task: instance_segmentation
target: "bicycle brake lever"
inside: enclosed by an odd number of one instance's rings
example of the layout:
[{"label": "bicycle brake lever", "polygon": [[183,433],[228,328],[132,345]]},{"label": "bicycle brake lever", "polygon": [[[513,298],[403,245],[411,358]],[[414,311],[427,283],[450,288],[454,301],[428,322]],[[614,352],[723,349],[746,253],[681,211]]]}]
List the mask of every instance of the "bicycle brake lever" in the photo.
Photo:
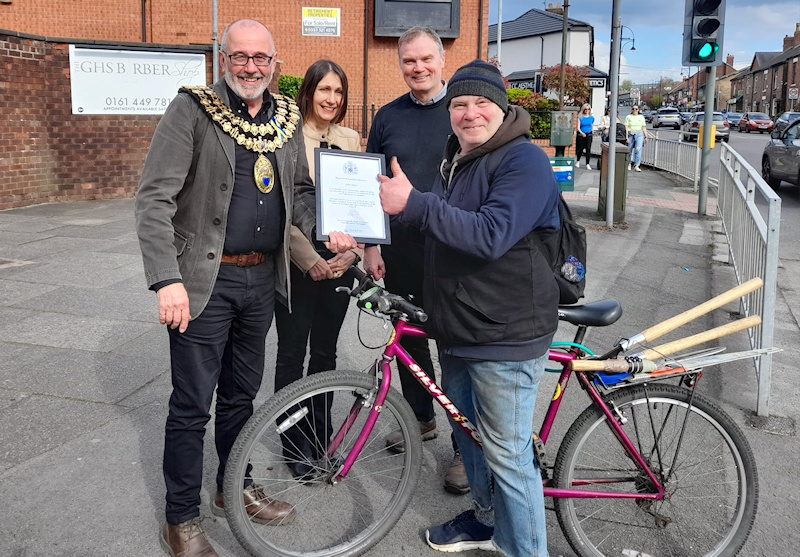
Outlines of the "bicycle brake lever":
[{"label": "bicycle brake lever", "polygon": [[353,290],[346,286],[340,286],[335,288],[335,292],[343,292],[349,294],[347,295],[351,295],[352,291]]}]

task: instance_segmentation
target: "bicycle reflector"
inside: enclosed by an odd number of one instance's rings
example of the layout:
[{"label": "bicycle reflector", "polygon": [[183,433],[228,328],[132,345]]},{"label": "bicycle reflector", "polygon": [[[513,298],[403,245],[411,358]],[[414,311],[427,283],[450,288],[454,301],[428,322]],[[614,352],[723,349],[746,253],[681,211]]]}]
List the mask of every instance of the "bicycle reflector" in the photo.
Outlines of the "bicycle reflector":
[{"label": "bicycle reflector", "polygon": [[725,6],[726,0],[686,0],[686,6],[684,26],[683,59],[683,65],[717,66],[722,64],[721,46],[724,28]]}]

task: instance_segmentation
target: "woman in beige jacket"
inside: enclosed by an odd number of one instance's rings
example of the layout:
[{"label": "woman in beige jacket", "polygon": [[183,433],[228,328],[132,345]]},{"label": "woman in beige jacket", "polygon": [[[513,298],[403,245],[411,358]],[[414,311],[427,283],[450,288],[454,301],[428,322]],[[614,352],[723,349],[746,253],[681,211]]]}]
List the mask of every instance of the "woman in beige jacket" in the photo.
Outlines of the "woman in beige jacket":
[{"label": "woman in beige jacket", "polygon": [[[298,229],[293,228],[290,241],[291,267],[291,312],[281,304],[275,304],[275,319],[278,336],[278,346],[275,375],[275,392],[302,377],[307,344],[311,346],[308,375],[335,368],[338,336],[348,308],[349,296],[335,291],[338,286],[353,286],[353,279],[346,271],[361,258],[357,250],[334,255],[319,241],[310,242]],[[319,60],[308,68],[296,100],[303,118],[303,132],[310,175],[315,180],[315,147],[353,151],[360,151],[360,137],[356,131],[338,125],[346,114],[348,95],[347,77],[339,65],[329,60]],[[311,401],[307,418],[282,434],[283,451],[292,474],[299,479],[313,478],[314,461],[323,457],[331,431],[325,431],[331,420],[326,415],[324,401]]]}]

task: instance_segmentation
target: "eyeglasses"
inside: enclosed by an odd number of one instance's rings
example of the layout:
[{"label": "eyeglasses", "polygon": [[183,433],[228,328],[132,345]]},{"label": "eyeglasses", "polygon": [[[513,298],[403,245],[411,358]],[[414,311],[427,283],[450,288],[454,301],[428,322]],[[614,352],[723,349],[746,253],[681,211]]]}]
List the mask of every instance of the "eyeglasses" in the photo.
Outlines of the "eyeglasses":
[{"label": "eyeglasses", "polygon": [[223,52],[228,58],[231,64],[235,66],[246,66],[252,58],[254,65],[260,67],[269,66],[276,55],[269,56],[261,54],[253,56],[248,56],[242,53],[238,53],[230,54]]},{"label": "eyeglasses", "polygon": [[632,110],[634,110],[638,111],[640,109],[637,107],[633,107]]}]

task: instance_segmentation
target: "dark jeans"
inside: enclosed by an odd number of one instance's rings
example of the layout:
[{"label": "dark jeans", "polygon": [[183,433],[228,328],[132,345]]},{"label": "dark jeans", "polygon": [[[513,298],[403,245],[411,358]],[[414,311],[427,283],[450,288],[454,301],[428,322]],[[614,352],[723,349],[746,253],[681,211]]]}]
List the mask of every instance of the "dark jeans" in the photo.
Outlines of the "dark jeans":
[{"label": "dark jeans", "polygon": [[[275,304],[275,318],[278,335],[278,345],[275,375],[275,392],[301,378],[308,345],[310,344],[310,355],[308,367],[308,375],[335,369],[337,341],[348,307],[350,298],[347,294],[334,292],[338,286],[353,286],[353,278],[347,274],[337,279],[315,281],[292,264],[291,271],[292,297],[291,301],[292,313],[282,303]],[[328,413],[331,402],[318,395],[308,402],[310,417],[287,431],[282,437],[286,456],[295,459],[305,456],[318,458],[331,433]],[[309,441],[317,439],[322,445],[311,446]],[[289,414],[298,410],[294,407]]]},{"label": "dark jeans", "polygon": [[585,152],[586,165],[590,164],[591,148],[593,137],[594,136],[590,133],[584,137],[579,134],[576,134],[576,161],[577,163]]},{"label": "dark jeans", "polygon": [[219,462],[216,480],[217,490],[222,490],[225,466],[232,446],[240,430],[253,412],[252,402],[260,386],[264,368],[265,338],[272,319],[275,294],[275,279],[274,262],[270,257],[265,263],[252,267],[221,266],[210,300],[201,314],[192,320],[184,334],[169,328],[173,391],[169,401],[169,413],[166,424],[163,468],[166,486],[166,519],[169,524],[178,524],[199,516],[200,493],[203,467],[203,439],[215,388],[217,394],[215,428],[215,441]]},{"label": "dark jeans", "polygon": [[[390,259],[385,258],[386,272],[384,283],[388,291],[405,297],[409,295],[413,296],[413,303],[418,306],[424,308],[423,291],[423,272],[415,273],[410,268],[401,266]],[[432,396],[407,370],[400,370],[399,375],[403,394],[420,422],[427,422],[435,418]],[[427,339],[412,337],[404,337],[400,344],[418,364],[435,381],[435,372]]]}]

